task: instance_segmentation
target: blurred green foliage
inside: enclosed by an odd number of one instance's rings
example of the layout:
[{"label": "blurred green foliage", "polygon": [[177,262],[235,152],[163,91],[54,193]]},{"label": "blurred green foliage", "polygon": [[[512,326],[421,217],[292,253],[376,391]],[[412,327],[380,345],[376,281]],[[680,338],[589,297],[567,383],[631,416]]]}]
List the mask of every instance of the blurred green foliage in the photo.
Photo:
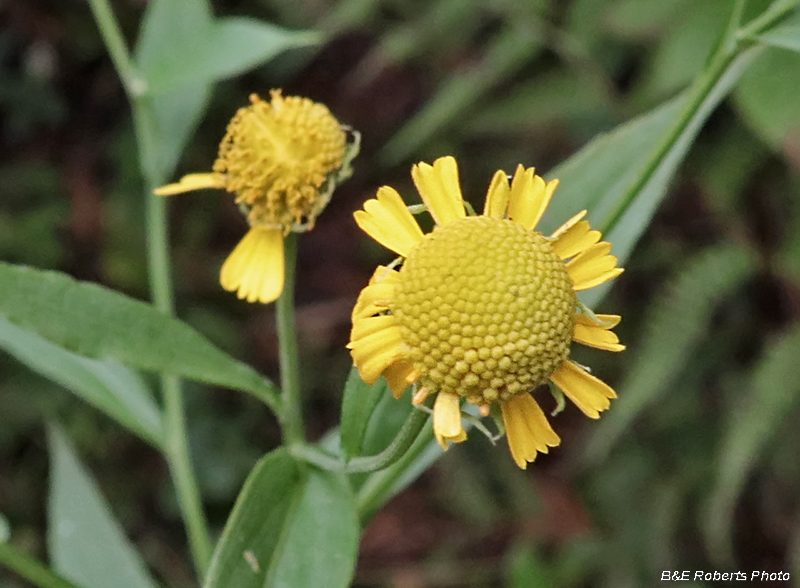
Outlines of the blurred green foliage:
[{"label": "blurred green foliage", "polygon": [[[564,443],[522,475],[506,455],[475,434],[376,517],[364,536],[357,586],[472,586],[631,587],[655,585],[663,570],[784,570],[800,576],[800,294],[800,58],[790,43],[798,14],[764,38],[775,46],[762,52],[700,133],[669,187],[669,196],[642,237],[635,230],[626,246],[638,243],[623,275],[598,310],[623,314],[620,333],[629,350],[615,357],[579,352],[621,395],[599,422],[586,422],[571,408],[555,423]],[[340,119],[364,132],[364,146],[353,177],[301,245],[298,316],[311,370],[304,374],[312,431],[320,435],[337,420],[339,393],[350,367],[343,352],[352,304],[383,252],[362,243],[349,215],[384,182],[411,194],[408,165],[449,153],[458,156],[469,199],[478,204],[494,169],[511,170],[519,162],[549,170],[595,137],[673,98],[701,71],[725,24],[730,0],[436,0],[341,0],[337,2],[243,0],[213,3],[219,17],[253,16],[288,28],[320,30],[326,42],[315,48],[297,48],[256,71],[213,87],[193,79],[173,97],[172,110],[187,116],[211,105],[190,141],[191,124],[180,127],[174,150],[157,163],[168,168],[186,140],[180,170],[207,170],[230,115],[251,94],[279,86],[327,103]],[[142,188],[127,102],[84,1],[39,0],[0,7],[0,150],[0,256],[3,260],[65,271],[146,298]],[[22,546],[43,554],[47,462],[44,421],[58,419],[90,465],[116,514],[162,585],[191,586],[190,569],[165,469],[150,449],[103,416],[3,354],[0,358],[0,509]],[[277,365],[272,308],[246,306],[219,289],[215,272],[243,228],[235,206],[212,193],[174,201],[172,222],[179,314],[218,346],[273,376]],[[258,457],[278,443],[277,426],[264,408],[245,396],[191,387],[189,397],[194,455],[213,523],[221,530],[229,505]],[[608,154],[609,174],[594,181],[623,188],[619,175],[644,148]],[[114,4],[128,38],[135,38],[145,3],[128,1]],[[396,423],[364,433],[376,450],[405,416],[381,400]],[[745,18],[758,16],[769,2],[748,0]],[[0,573],[0,587],[17,587],[22,583]],[[556,197],[575,189],[564,183]],[[173,30],[153,37],[166,42]],[[580,180],[579,166],[566,172]]]}]

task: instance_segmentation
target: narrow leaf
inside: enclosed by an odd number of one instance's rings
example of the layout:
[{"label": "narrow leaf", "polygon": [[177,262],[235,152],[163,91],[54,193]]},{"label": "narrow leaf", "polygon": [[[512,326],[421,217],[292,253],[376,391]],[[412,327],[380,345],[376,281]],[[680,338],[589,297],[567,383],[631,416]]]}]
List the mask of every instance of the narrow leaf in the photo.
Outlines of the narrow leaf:
[{"label": "narrow leaf", "polygon": [[310,468],[301,471],[286,449],[281,448],[264,456],[253,469],[238,498],[215,552],[209,572],[204,584],[205,588],[271,588],[275,587],[308,588],[318,587],[345,588],[352,578],[357,552],[359,529],[349,488],[342,477]]},{"label": "narrow leaf", "polygon": [[381,378],[373,385],[366,384],[361,378],[357,369],[353,367],[349,375],[344,389],[340,430],[342,448],[345,456],[348,459],[362,454],[364,440],[371,417],[381,399],[387,395],[391,395],[385,380]]},{"label": "narrow leaf", "polygon": [[183,322],[161,314],[154,307],[95,284],[79,282],[64,274],[8,264],[0,261],[0,314],[19,327],[30,330],[57,345],[84,356],[106,360],[110,359],[145,370],[165,373],[246,391],[252,392],[274,408],[276,404],[273,385],[250,368],[228,356]]},{"label": "narrow leaf", "polygon": [[796,324],[789,333],[769,349],[755,367],[750,388],[739,407],[732,413],[720,444],[717,476],[706,517],[705,534],[711,555],[717,562],[730,561],[732,556],[731,540],[734,509],[747,480],[756,465],[758,458],[769,444],[774,442],[776,433],[785,417],[791,413],[800,401],[800,324]]},{"label": "narrow leaf", "polygon": [[118,524],[94,482],[83,468],[65,436],[55,428],[49,430],[49,443],[51,458],[50,489],[48,508],[48,547],[52,564],[57,572],[85,588],[153,588],[157,586],[149,574],[144,564]]},{"label": "narrow leaf", "polygon": [[34,371],[63,386],[113,418],[148,442],[158,447],[162,446],[164,437],[160,411],[142,377],[137,372],[115,362],[89,359],[65,350],[30,331],[21,328],[0,317],[0,347]]},{"label": "narrow leaf", "polygon": [[[559,178],[561,183],[545,215],[541,227],[548,232],[582,209],[588,209],[591,222],[604,233],[604,238],[613,244],[613,254],[624,264],[664,198],[671,180],[704,122],[729,92],[755,56],[758,50],[750,50],[734,61],[693,115],[685,128],[671,145],[665,156],[651,169],[647,168],[649,161],[656,148],[679,118],[687,97],[682,96],[594,140],[547,175],[548,179]],[[646,184],[623,209],[619,210],[627,189],[642,175],[646,176]],[[607,290],[609,284],[584,292],[580,298],[591,306],[601,299]]]}]

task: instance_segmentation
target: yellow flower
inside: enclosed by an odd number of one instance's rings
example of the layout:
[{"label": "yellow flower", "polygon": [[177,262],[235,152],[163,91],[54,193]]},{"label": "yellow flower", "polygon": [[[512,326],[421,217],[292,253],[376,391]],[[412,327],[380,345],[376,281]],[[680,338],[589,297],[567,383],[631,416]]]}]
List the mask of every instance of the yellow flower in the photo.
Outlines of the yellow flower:
[{"label": "yellow flower", "polygon": [[291,231],[299,232],[311,229],[317,217],[328,203],[337,184],[351,175],[350,163],[358,149],[358,133],[352,132],[352,143],[348,144],[348,129],[342,126],[325,106],[301,97],[283,97],[280,90],[272,90],[270,102],[263,101],[255,94],[250,96],[251,105],[239,109],[229,124],[211,173],[188,174],[177,182],[155,189],[155,194],[167,196],[207,188],[221,188],[233,193],[251,228],[222,266],[220,280],[222,287],[251,302],[269,303],[278,298],[283,288],[284,278],[283,238]]},{"label": "yellow flower", "polygon": [[583,210],[548,237],[534,230],[559,182],[546,183],[530,169],[518,167],[511,183],[503,171],[496,172],[487,193],[483,216],[466,215],[455,158],[444,156],[430,165],[421,162],[412,168],[412,178],[436,226],[425,235],[398,193],[386,185],[354,215],[357,223],[371,237],[403,258],[401,269],[380,266],[359,297],[352,315],[351,354],[364,382],[373,383],[383,374],[396,398],[413,382],[419,385],[413,401],[420,404],[429,394],[437,394],[433,409],[433,429],[442,448],[466,438],[460,411],[460,399],[479,406],[485,417],[494,403],[499,403],[512,456],[521,468],[561,442],[531,392],[540,384],[553,383],[587,416],[594,418],[609,407],[615,391],[568,358],[572,341],[610,351],[625,349],[611,329],[621,320],[617,315],[595,315],[578,302],[576,292],[602,284],[622,273],[608,243],[600,241],[601,233],[590,229]]}]

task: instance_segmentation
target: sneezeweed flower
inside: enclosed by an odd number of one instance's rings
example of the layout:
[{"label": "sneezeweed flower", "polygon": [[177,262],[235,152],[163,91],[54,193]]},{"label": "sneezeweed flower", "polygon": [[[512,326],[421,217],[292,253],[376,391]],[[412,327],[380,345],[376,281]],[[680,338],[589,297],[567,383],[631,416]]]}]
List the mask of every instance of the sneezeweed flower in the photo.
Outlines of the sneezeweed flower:
[{"label": "sneezeweed flower", "polygon": [[254,94],[250,96],[251,105],[239,109],[229,124],[211,173],[197,173],[184,176],[178,182],[155,189],[155,194],[167,196],[207,188],[222,188],[233,194],[250,226],[249,230],[223,264],[220,277],[222,287],[251,302],[269,303],[279,298],[284,282],[284,237],[290,233],[311,230],[318,216],[329,202],[336,185],[351,175],[350,163],[358,151],[359,137],[357,133],[341,125],[325,106],[302,97],[283,97],[280,90],[272,90],[269,103]]},{"label": "sneezeweed flower", "polygon": [[418,404],[434,393],[433,430],[442,447],[467,439],[461,416],[461,400],[479,406],[484,417],[499,404],[511,453],[520,469],[561,442],[531,392],[542,383],[556,385],[587,417],[598,418],[616,396],[612,388],[569,359],[571,341],[614,352],[625,349],[611,329],[621,320],[617,315],[595,315],[578,301],[576,292],[602,284],[622,273],[608,243],[583,219],[587,211],[580,212],[547,238],[535,229],[559,181],[545,182],[530,169],[519,166],[510,184],[507,174],[499,170],[491,181],[482,215],[467,215],[460,188],[456,159],[446,156],[429,165],[421,162],[412,168],[412,178],[436,226],[425,235],[398,193],[386,185],[354,215],[357,223],[367,234],[402,257],[401,269],[379,266],[367,287],[361,293],[352,314],[353,324],[349,348],[363,380],[372,384],[383,374],[396,398],[413,382],[418,385],[413,401]]}]

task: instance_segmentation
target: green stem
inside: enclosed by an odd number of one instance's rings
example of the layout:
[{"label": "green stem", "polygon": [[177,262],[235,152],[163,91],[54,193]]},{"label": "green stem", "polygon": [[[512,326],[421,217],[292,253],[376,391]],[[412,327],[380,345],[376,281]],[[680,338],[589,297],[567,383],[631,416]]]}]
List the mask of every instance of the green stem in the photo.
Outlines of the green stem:
[{"label": "green stem", "polygon": [[782,18],[800,4],[800,0],[776,0],[765,12],[743,28],[739,29],[744,4],[744,0],[737,0],[733,6],[726,31],[707,67],[689,90],[684,106],[675,123],[662,139],[647,161],[642,171],[628,187],[616,206],[600,225],[601,230],[606,231],[616,225],[638,194],[649,182],[661,163],[689,125],[697,111],[732,63],[740,54],[745,47],[741,40],[752,38]]},{"label": "green stem", "polygon": [[617,224],[639,194],[651,179],[665,158],[691,122],[697,111],[738,54],[740,49],[735,37],[735,32],[741,13],[738,4],[733,7],[725,36],[719,44],[707,67],[696,81],[690,88],[683,107],[675,123],[662,138],[648,159],[642,171],[627,188],[615,207],[599,226],[604,233]]},{"label": "green stem", "polygon": [[295,270],[297,250],[297,235],[291,232],[285,239],[285,276],[283,290],[276,304],[277,333],[279,342],[279,360],[281,376],[281,388],[283,396],[282,408],[284,439],[286,445],[300,444],[304,443],[304,431],[302,415],[302,402],[300,394],[300,384],[299,361],[295,320],[294,298]]},{"label": "green stem", "polygon": [[357,473],[372,472],[382,470],[399,461],[409,451],[427,422],[429,417],[428,413],[422,410],[412,410],[402,428],[389,446],[379,454],[354,458],[345,467],[346,473]]},{"label": "green stem", "polygon": [[773,25],[791,11],[800,5],[800,0],[776,0],[759,16],[753,20],[740,30],[737,37],[741,39],[748,39],[757,35]]},{"label": "green stem", "polygon": [[[153,151],[158,144],[153,135],[154,123],[151,112],[143,95],[147,83],[138,76],[108,0],[90,0],[92,10],[105,43],[131,101],[141,165],[147,186],[146,241],[150,288],[154,306],[165,315],[174,316],[174,306],[170,263],[168,253],[168,229],[166,203],[164,199],[152,194],[152,189],[161,184],[164,178],[160,177]],[[176,489],[177,498],[186,527],[193,559],[199,575],[203,577],[210,563],[212,548],[208,526],[202,508],[202,502],[191,462],[181,384],[178,378],[162,374],[161,382],[167,431],[164,451]]]},{"label": "green stem", "polygon": [[105,44],[126,91],[132,98],[143,93],[146,88],[146,83],[137,73],[121,32],[108,0],[89,0],[90,6]]},{"label": "green stem", "polygon": [[43,564],[11,546],[10,544],[0,541],[0,564],[8,568],[32,584],[40,588],[80,588],[79,586],[53,572]]},{"label": "green stem", "polygon": [[356,509],[363,524],[365,524],[381,507],[387,500],[392,490],[403,475],[407,473],[407,469],[419,458],[421,454],[429,448],[434,438],[431,421],[427,420],[422,432],[415,440],[409,449],[396,463],[385,469],[371,475],[360,489],[356,497]]}]

